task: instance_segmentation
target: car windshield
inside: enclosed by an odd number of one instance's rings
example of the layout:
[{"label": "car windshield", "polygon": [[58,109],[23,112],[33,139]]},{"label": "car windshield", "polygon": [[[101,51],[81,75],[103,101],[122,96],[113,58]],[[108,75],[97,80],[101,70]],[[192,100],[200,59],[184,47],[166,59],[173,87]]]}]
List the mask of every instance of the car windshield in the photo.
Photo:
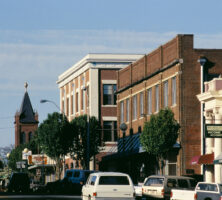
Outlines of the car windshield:
[{"label": "car windshield", "polygon": [[130,184],[127,176],[101,176],[99,180],[99,185],[128,185]]},{"label": "car windshield", "polygon": [[148,178],[144,185],[147,186],[163,186],[164,178]]}]

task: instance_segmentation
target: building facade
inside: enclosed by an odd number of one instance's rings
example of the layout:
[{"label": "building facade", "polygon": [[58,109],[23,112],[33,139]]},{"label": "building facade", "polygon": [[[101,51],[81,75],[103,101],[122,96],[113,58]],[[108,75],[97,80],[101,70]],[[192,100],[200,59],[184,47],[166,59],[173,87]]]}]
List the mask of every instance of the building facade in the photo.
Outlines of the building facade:
[{"label": "building facade", "polygon": [[[97,156],[97,159],[107,153],[116,149],[111,147],[116,145],[117,137],[117,115],[116,94],[115,96],[117,81],[117,76],[116,71],[125,67],[142,57],[144,55],[122,54],[89,54],[81,60],[59,76],[57,82],[60,92],[60,108],[70,121],[76,117],[85,114],[96,117],[100,121],[102,128],[102,140],[105,144],[106,148]],[[93,166],[90,167],[92,170]]]},{"label": "building facade", "polygon": [[[157,173],[154,169],[150,169],[153,159],[150,155],[140,156],[145,153],[138,145],[136,153],[132,143],[138,143],[138,136],[142,133],[144,122],[149,121],[151,114],[155,114],[161,109],[168,107],[174,112],[174,117],[179,123],[181,127],[177,143],[174,146],[164,163],[164,173],[171,175],[198,175],[202,174],[202,166],[206,164],[205,162],[196,164],[192,164],[193,157],[204,155],[203,137],[201,131],[200,109],[201,105],[196,96],[201,90],[200,81],[201,83],[201,66],[197,59],[203,56],[206,60],[204,74],[205,80],[211,80],[215,77],[218,77],[222,72],[222,50],[214,49],[195,49],[193,45],[193,35],[177,35],[175,38],[133,63],[123,69],[118,71],[117,82],[117,125],[119,138],[121,138],[118,143],[118,149],[119,153],[123,153],[121,159],[126,159],[127,166],[132,166],[127,171],[134,173],[139,170],[145,169],[149,173]],[[121,123],[127,124],[127,129],[124,133],[119,129]],[[103,160],[109,163],[118,165],[118,158],[115,164],[113,160],[114,157],[110,156],[111,159]],[[121,152],[121,141],[125,146],[125,152]],[[137,142],[133,138],[137,138]]]},{"label": "building facade", "polygon": [[34,135],[34,134],[38,127],[38,114],[37,112],[33,110],[32,106],[27,90],[28,85],[29,84],[25,83],[25,92],[20,109],[20,110],[16,112],[15,117],[15,123],[14,121],[15,127],[15,147],[19,146],[18,145],[27,143],[31,140]]},{"label": "building facade", "polygon": [[[204,106],[203,115],[204,113],[205,124],[204,129],[205,127],[204,135],[205,153],[205,157],[207,156],[209,164],[205,166],[205,181],[210,182],[222,183],[222,164],[221,166],[222,160],[222,78],[215,78],[211,81],[204,83],[204,92],[197,95],[197,96],[200,101]],[[198,162],[200,159],[198,157]]]}]

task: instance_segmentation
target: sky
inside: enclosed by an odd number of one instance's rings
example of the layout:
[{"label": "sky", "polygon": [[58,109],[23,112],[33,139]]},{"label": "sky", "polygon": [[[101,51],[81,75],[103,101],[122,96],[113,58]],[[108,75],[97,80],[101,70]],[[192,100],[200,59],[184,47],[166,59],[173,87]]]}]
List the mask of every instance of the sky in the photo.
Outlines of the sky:
[{"label": "sky", "polygon": [[46,99],[53,101],[59,106],[59,89],[56,83],[58,76],[69,68],[89,53],[124,53],[147,54],[173,38],[178,34],[194,34],[194,48],[207,48],[222,49],[222,22],[221,18],[222,1],[220,0],[146,0],[37,0],[0,0],[0,147],[8,146],[15,143],[14,134],[14,115],[20,108],[25,91],[23,83],[28,82],[28,93],[34,110],[38,111],[40,124],[47,117],[48,113],[58,111],[57,107],[51,103],[40,104],[40,99]]}]

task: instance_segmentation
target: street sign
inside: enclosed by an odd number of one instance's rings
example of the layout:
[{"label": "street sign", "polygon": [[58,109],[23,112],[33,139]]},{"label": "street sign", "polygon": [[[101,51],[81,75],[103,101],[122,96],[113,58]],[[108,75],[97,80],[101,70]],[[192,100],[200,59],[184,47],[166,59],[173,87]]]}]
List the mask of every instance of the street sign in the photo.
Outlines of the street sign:
[{"label": "street sign", "polygon": [[26,168],[26,161],[18,161],[20,162],[16,162],[16,165],[18,169],[25,168]]},{"label": "street sign", "polygon": [[222,138],[222,124],[206,124],[205,127],[205,137],[208,138]]}]

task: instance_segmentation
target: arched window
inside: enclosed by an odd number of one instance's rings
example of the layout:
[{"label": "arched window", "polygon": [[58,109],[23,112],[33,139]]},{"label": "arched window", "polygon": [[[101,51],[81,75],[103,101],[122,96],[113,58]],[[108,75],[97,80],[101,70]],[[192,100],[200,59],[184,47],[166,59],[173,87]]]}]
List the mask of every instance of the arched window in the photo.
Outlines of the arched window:
[{"label": "arched window", "polygon": [[20,144],[25,144],[26,142],[26,136],[25,132],[21,132],[20,135]]},{"label": "arched window", "polygon": [[29,132],[28,137],[29,137],[29,141],[31,141],[33,137],[33,133],[31,132]]}]

